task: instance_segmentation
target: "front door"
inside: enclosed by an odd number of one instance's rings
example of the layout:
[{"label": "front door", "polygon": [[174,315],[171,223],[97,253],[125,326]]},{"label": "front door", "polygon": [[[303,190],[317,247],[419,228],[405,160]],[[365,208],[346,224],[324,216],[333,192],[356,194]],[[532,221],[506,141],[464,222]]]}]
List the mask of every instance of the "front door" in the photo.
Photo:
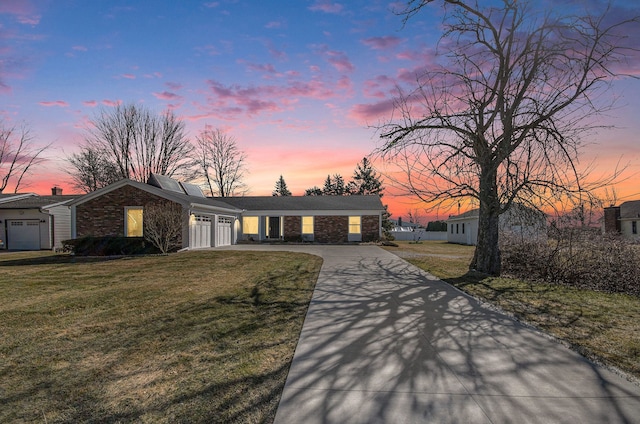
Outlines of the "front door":
[{"label": "front door", "polygon": [[279,239],[280,235],[280,217],[269,217],[269,226],[268,235],[270,239]]}]

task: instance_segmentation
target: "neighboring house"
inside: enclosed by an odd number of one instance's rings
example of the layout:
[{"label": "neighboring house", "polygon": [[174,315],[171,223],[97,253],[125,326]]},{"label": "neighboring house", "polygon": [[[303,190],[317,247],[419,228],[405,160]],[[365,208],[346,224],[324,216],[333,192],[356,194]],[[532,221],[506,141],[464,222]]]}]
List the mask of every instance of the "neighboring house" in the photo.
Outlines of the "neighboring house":
[{"label": "neighboring house", "polygon": [[621,205],[604,208],[604,233],[609,233],[613,234],[617,233],[621,234],[624,238],[635,240],[640,240],[640,200],[623,202]]},{"label": "neighboring house", "polygon": [[76,196],[62,195],[62,189],[54,187],[51,195],[41,196],[33,193],[21,194],[6,194],[0,195],[0,248],[10,250],[33,250],[61,248],[63,240],[71,238],[71,218],[69,204]]},{"label": "neighboring house", "polygon": [[352,195],[350,196],[300,196],[236,197],[224,198],[224,201],[242,210],[242,223],[238,239],[246,241],[263,241],[272,240],[305,241],[323,243],[365,242],[376,241],[381,238],[382,219],[384,208],[378,195]]},{"label": "neighboring house", "polygon": [[[513,204],[510,209],[500,215],[499,222],[499,231],[504,234],[511,234],[529,238],[546,237],[546,215],[540,211],[518,204]],[[447,242],[471,245],[476,245],[477,243],[479,220],[479,209],[474,209],[458,215],[452,216],[446,221],[448,226],[447,237]]]},{"label": "neighboring house", "polygon": [[72,216],[72,237],[93,236],[125,236],[138,237],[144,234],[144,209],[150,205],[179,204],[183,212],[181,220],[182,231],[181,248],[194,248],[227,246],[242,241],[267,241],[276,240],[299,241],[313,241],[323,243],[336,243],[379,240],[381,236],[381,224],[384,208],[378,196],[310,196],[205,198],[198,186],[178,182],[168,177],[153,175],[147,184],[128,180],[123,180],[79,198],[70,203]]}]

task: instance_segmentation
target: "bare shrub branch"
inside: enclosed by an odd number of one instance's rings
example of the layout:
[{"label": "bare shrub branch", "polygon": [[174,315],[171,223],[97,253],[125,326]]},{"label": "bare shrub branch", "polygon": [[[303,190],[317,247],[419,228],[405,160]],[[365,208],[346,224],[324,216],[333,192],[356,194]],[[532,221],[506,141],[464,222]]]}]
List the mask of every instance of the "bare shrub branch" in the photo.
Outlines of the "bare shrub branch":
[{"label": "bare shrub branch", "polygon": [[174,251],[181,247],[182,233],[182,223],[183,211],[181,205],[171,202],[160,204],[150,204],[144,207],[144,219],[143,217],[144,237],[149,241],[163,253]]}]

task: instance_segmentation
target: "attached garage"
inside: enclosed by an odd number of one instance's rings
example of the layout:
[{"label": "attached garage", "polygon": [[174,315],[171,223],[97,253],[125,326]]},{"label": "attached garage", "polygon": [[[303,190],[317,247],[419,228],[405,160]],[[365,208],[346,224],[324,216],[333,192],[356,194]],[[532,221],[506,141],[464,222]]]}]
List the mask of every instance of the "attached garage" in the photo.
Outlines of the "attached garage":
[{"label": "attached garage", "polygon": [[232,244],[233,240],[232,235],[233,222],[233,218],[229,217],[224,217],[220,216],[217,221],[216,234],[216,247],[224,246],[228,246]]},{"label": "attached garage", "polygon": [[211,247],[211,217],[204,215],[192,215],[191,218],[190,228],[191,248],[198,248]]},{"label": "attached garage", "polygon": [[37,219],[26,219],[24,220],[7,220],[7,248],[11,250],[39,250],[41,246],[40,233],[40,221]]}]

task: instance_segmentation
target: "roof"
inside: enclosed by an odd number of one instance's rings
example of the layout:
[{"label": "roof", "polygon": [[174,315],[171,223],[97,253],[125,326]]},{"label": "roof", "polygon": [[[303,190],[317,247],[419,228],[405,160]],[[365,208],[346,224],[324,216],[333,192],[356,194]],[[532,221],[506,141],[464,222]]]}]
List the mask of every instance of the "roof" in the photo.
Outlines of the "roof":
[{"label": "roof", "polygon": [[625,202],[620,205],[620,219],[625,219],[640,218],[640,200],[633,201],[629,201]]},{"label": "roof", "polygon": [[181,204],[185,207],[197,207],[212,208],[234,213],[241,212],[237,208],[230,204],[217,199],[206,198],[179,193],[176,191],[164,189],[148,184],[128,179],[124,179],[115,183],[77,198],[69,203],[71,206],[75,206],[98,197],[112,191],[128,185],[155,195]]},{"label": "roof", "polygon": [[42,196],[33,194],[31,195],[14,195],[17,199],[12,200],[3,196],[4,201],[0,203],[0,209],[39,209],[43,207],[68,202],[80,196],[78,195],[50,195]]},{"label": "roof", "polygon": [[479,209],[473,209],[458,215],[450,215],[447,221],[452,220],[457,220],[473,218],[478,218],[479,216]]},{"label": "roof", "polygon": [[362,210],[383,211],[384,207],[378,195],[352,195],[348,196],[256,196],[234,197],[218,198],[229,204],[241,209],[259,211],[280,211],[284,210],[301,211]]}]

